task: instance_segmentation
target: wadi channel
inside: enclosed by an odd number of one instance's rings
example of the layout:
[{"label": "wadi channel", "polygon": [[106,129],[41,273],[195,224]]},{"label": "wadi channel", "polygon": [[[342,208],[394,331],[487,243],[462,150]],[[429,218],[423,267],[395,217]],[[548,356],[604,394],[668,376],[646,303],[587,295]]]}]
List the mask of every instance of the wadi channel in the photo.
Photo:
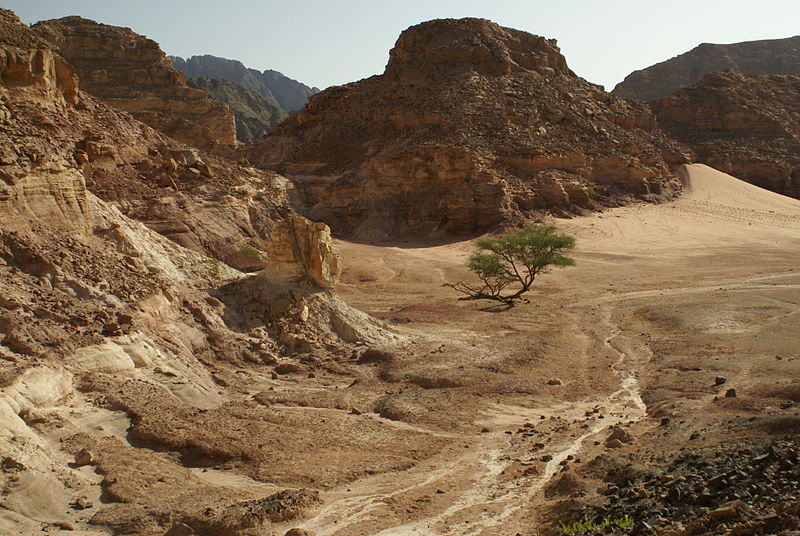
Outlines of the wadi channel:
[{"label": "wadi channel", "polygon": [[[27,26],[8,10],[0,14],[0,534],[191,536],[551,536],[578,533],[578,523],[595,524],[581,533],[679,536],[800,534],[800,207],[797,193],[797,75],[715,73],[655,104],[615,96],[572,73],[554,41],[478,19],[430,21],[402,32],[383,75],[318,92],[273,71],[258,72],[222,58],[170,61],[155,42],[125,29],[72,17]],[[477,237],[502,234],[535,220],[576,238],[575,265],[542,273],[524,299],[512,303],[462,299],[446,284],[476,278],[466,265]],[[237,68],[239,79],[259,82],[252,91],[236,83],[188,82],[172,63]],[[235,140],[241,121],[262,108],[271,110],[270,133],[246,144]],[[264,93],[310,100],[298,112],[263,106]],[[224,86],[232,104],[217,101],[201,87]]]}]

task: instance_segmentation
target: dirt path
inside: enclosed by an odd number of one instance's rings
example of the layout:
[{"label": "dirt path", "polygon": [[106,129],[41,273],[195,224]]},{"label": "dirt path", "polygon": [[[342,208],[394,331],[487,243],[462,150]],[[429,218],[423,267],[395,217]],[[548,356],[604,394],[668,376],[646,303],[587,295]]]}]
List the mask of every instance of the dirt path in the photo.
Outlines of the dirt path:
[{"label": "dirt path", "polygon": [[[651,357],[646,347],[637,347],[624,340],[623,332],[612,320],[612,308],[606,304],[598,310],[602,323],[574,335],[584,340],[583,351],[587,354],[591,348],[604,347],[611,356],[613,373],[617,380],[616,389],[582,400],[543,406],[540,400],[530,398],[528,407],[493,404],[484,407],[475,422],[481,425],[485,433],[471,434],[449,434],[455,448],[436,458],[405,472],[378,476],[342,490],[327,493],[324,497],[325,506],[303,525],[320,536],[362,534],[395,535],[414,534],[427,535],[444,534],[463,535],[504,533],[507,523],[530,504],[564,467],[588,446],[595,448],[594,442],[605,440],[609,428],[622,423],[629,424],[645,417],[646,408],[639,394],[636,370]],[[547,434],[534,456],[529,442],[519,442],[513,431],[527,426],[530,431],[540,427],[540,423],[546,423]],[[402,506],[406,510],[399,512],[395,505],[415,505],[421,503],[429,507],[419,510]],[[440,435],[434,429],[425,432]]]}]

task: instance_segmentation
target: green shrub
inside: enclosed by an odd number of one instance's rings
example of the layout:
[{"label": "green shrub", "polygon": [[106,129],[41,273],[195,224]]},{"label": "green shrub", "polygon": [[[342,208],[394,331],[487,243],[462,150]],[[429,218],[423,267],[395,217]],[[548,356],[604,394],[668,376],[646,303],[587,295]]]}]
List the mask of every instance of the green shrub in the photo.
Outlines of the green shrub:
[{"label": "green shrub", "polygon": [[[554,225],[530,224],[520,229],[498,237],[489,237],[478,239],[475,243],[477,251],[467,260],[467,267],[476,274],[481,282],[480,285],[460,282],[444,284],[466,295],[459,299],[491,299],[509,304],[518,299],[529,290],[538,274],[545,273],[553,266],[560,267],[575,265],[574,259],[563,255],[575,247],[575,238],[558,232]],[[502,292],[510,285],[518,287],[515,292],[507,293]]]},{"label": "green shrub", "polygon": [[614,527],[626,530],[633,528],[634,524],[634,519],[627,514],[620,518],[613,519],[609,517],[604,518],[600,523],[596,522],[587,516],[580,520],[568,524],[561,522],[558,527],[560,534],[566,536],[580,534],[584,534],[596,531],[601,531],[609,527]]},{"label": "green shrub", "polygon": [[262,254],[257,250],[251,247],[247,246],[243,246],[240,250],[241,253],[254,257],[259,259],[262,258]]}]

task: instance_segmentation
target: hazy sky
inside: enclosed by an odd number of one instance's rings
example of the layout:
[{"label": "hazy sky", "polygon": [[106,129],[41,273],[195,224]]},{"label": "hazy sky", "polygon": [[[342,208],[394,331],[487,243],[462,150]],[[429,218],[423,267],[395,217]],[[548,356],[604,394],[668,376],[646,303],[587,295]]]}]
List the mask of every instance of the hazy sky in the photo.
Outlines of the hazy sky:
[{"label": "hazy sky", "polygon": [[148,0],[130,1],[108,0],[0,0],[0,5],[16,12],[25,23],[75,14],[109,24],[128,27],[158,42],[167,54],[185,56],[208,54],[240,60],[247,66],[261,70],[271,68],[307,84],[322,88],[382,73],[390,50],[400,32],[409,26],[435,18],[483,17],[509,27],[556,39],[571,68],[580,76],[611,89],[631,71],[671,58],[703,42],[722,43],[789,37],[800,33],[800,0],[674,0],[654,2],[643,0],[565,1],[509,0],[284,0],[280,2],[268,0]]}]

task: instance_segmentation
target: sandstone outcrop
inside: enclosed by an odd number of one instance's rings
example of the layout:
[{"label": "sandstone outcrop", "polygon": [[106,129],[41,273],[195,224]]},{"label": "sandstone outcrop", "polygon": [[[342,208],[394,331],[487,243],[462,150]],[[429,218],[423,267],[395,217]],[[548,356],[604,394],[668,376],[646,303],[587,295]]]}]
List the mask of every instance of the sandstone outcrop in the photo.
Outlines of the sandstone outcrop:
[{"label": "sandstone outcrop", "polygon": [[240,61],[227,59],[209,55],[201,55],[185,59],[178,57],[170,57],[173,67],[184,73],[187,77],[206,77],[214,79],[222,79],[237,83],[260,94],[271,104],[290,112],[300,109],[305,105],[311,95],[319,92],[318,88],[308,86],[290,78],[275,70],[266,70],[262,72],[244,66]]},{"label": "sandstone outcrop", "polygon": [[302,217],[292,216],[274,230],[267,248],[267,267],[263,273],[272,282],[286,287],[293,282],[305,279],[322,288],[333,288],[338,280],[340,269],[340,259],[331,242],[330,230],[326,224],[318,222],[311,222]]},{"label": "sandstone outcrop", "polygon": [[642,100],[649,100],[669,97],[674,91],[694,84],[707,73],[716,71],[731,70],[747,74],[774,74],[783,75],[800,74],[800,35],[789,38],[743,42],[731,44],[716,44],[704,43],[685,53],[660,63],[631,73],[612,90],[614,95]]},{"label": "sandstone outcrop", "polygon": [[745,75],[732,71],[708,74],[692,86],[678,91],[669,98],[651,101],[650,105],[657,117],[660,125],[673,137],[683,142],[695,152],[695,160],[767,189],[800,199],[800,75]]},{"label": "sandstone outcrop", "polygon": [[240,84],[222,79],[204,78],[188,78],[188,86],[206,91],[212,99],[227,105],[234,113],[235,119],[237,140],[241,142],[249,142],[260,138],[269,132],[276,125],[287,117],[288,113],[283,109],[270,103],[258,93],[248,89]]},{"label": "sandstone outcrop", "polygon": [[171,67],[169,61],[156,42],[135,33],[130,29],[106,25],[78,17],[68,17],[36,23],[34,30],[57,47],[61,54],[75,69],[80,79],[81,89],[120,109],[127,111],[146,124],[178,140],[202,148],[210,149],[236,143],[233,113],[225,106],[211,99],[205,91],[189,87],[183,75]]},{"label": "sandstone outcrop", "polygon": [[312,219],[326,221],[338,233],[365,238],[451,233],[464,234],[481,232],[545,212],[576,212],[635,198],[655,200],[671,195],[676,187],[669,164],[684,161],[679,149],[655,130],[655,119],[646,106],[614,97],[571,73],[555,42],[479,19],[435,20],[409,28],[399,38],[383,75],[329,89],[312,97],[308,105],[278,126],[270,135],[241,150],[243,157],[260,166],[272,168],[293,179],[298,207]]}]

